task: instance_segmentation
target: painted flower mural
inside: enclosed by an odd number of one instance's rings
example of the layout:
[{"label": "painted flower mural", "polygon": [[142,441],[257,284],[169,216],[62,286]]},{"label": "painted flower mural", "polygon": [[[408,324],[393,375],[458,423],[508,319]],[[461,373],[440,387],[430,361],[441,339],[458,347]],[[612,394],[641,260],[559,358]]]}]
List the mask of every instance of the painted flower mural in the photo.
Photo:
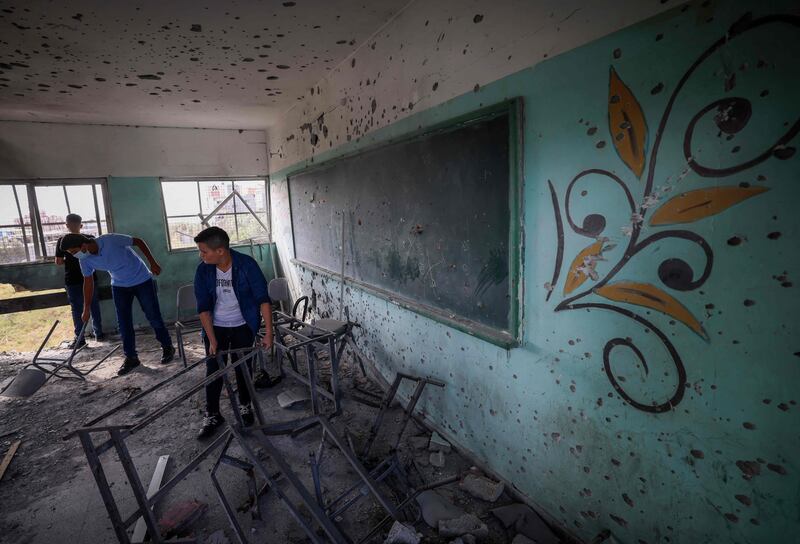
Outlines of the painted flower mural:
[{"label": "painted flower mural", "polygon": [[[708,342],[709,338],[700,321],[679,299],[666,291],[690,292],[704,285],[712,273],[715,254],[706,239],[690,229],[692,225],[766,192],[768,187],[735,182],[685,191],[671,196],[674,185],[655,186],[659,152],[676,100],[702,63],[731,41],[754,29],[768,25],[788,25],[800,28],[800,16],[776,15],[754,19],[748,13],[698,57],[675,85],[650,141],[647,118],[636,96],[612,65],[609,72],[608,125],[610,136],[618,156],[629,172],[625,179],[608,170],[594,168],[581,171],[570,180],[565,191],[562,213],[556,188],[548,181],[555,215],[558,246],[553,278],[546,286],[546,301],[551,298],[560,279],[564,258],[565,222],[573,234],[593,240],[573,258],[566,272],[561,292],[562,300],[554,307],[556,312],[582,309],[614,312],[635,321],[654,333],[668,353],[676,376],[674,387],[667,400],[636,399],[612,370],[614,351],[626,348],[632,352],[645,374],[649,374],[646,356],[630,338],[613,338],[607,341],[603,350],[603,363],[606,375],[616,391],[628,404],[642,411],[658,413],[670,410],[682,401],[687,379],[685,365],[677,348],[663,331],[643,315],[652,310],[668,315]],[[719,167],[702,164],[696,154],[693,140],[698,123],[713,114],[713,121],[721,134],[734,135],[746,127],[753,113],[752,102],[747,98],[729,96],[709,103],[692,117],[684,131],[682,150],[687,165],[676,183],[692,172],[702,177],[723,179],[751,168],[768,160],[791,158],[796,150],[790,144],[800,130],[800,119],[786,125],[788,129],[760,153],[734,165]],[[570,208],[575,184],[590,176],[600,176],[612,182],[624,196],[630,219],[621,230],[627,243],[622,251],[613,252],[617,260],[604,275],[597,270],[597,263],[607,260],[615,247],[603,233],[607,226],[606,216],[592,212],[577,223]],[[667,238],[697,245],[704,255],[702,270],[696,271],[683,258],[665,258],[658,267],[658,277],[664,287],[624,277],[627,264],[642,250]],[[652,234],[644,235],[645,226],[654,227]],[[732,90],[733,85],[726,85],[726,91]]]}]

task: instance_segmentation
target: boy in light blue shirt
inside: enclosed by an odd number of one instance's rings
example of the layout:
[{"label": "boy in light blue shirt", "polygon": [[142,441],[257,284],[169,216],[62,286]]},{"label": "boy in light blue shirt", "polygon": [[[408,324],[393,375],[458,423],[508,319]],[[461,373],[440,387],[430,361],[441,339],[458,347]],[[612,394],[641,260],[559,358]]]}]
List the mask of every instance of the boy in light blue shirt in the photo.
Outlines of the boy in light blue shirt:
[{"label": "boy in light blue shirt", "polygon": [[[140,306],[151,325],[158,341],[162,344],[163,352],[161,361],[164,365],[173,359],[175,350],[161,315],[153,275],[160,275],[161,269],[145,242],[141,239],[122,234],[105,234],[94,239],[78,234],[71,234],[63,237],[60,248],[79,259],[83,276],[84,306],[82,318],[84,322],[88,321],[94,289],[93,273],[97,270],[108,271],[111,277],[112,291],[123,348],[126,358],[117,375],[125,375],[140,364],[136,350],[132,311],[134,298],[138,299]],[[150,265],[149,269],[132,247],[137,247],[147,259]]]}]

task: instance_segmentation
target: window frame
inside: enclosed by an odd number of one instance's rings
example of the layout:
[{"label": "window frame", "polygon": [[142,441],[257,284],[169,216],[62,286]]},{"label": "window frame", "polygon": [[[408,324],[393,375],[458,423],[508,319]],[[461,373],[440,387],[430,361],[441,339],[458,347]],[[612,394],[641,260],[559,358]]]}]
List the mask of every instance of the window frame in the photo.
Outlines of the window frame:
[{"label": "window frame", "polygon": [[[253,237],[243,240],[231,241],[231,247],[240,247],[249,246],[255,240],[259,240],[259,243],[272,243],[271,201],[269,176],[193,176],[189,177],[159,177],[159,186],[165,237],[168,253],[196,252],[196,247],[173,248],[170,235],[169,219],[194,218],[200,218],[202,226],[204,221],[216,215],[233,215],[238,229],[238,216],[254,216],[266,230],[264,237]],[[206,182],[221,182],[230,183],[260,181],[264,183],[266,223],[262,223],[260,218],[251,210],[237,211],[236,197],[232,197],[234,213],[220,213],[219,209],[222,204],[213,209],[206,215],[203,210],[200,184]],[[172,182],[193,182],[197,193],[199,214],[186,214],[168,215],[166,207],[163,184]],[[243,198],[239,195],[246,208],[249,208]],[[236,186],[230,194],[234,194]]]},{"label": "window frame", "polygon": [[[108,178],[88,177],[84,178],[0,178],[0,186],[11,186],[15,197],[15,205],[21,225],[0,225],[0,228],[21,228],[23,235],[27,260],[13,263],[0,263],[0,267],[13,267],[43,264],[53,264],[56,255],[48,255],[44,227],[62,223],[43,223],[36,193],[36,187],[62,187],[67,213],[72,213],[66,189],[69,186],[90,186],[92,190],[94,217],[90,220],[83,222],[96,222],[98,235],[113,232],[113,227],[108,190]],[[24,186],[28,203],[27,210],[22,208],[17,190],[17,186]],[[106,232],[103,231],[99,200],[97,193],[97,186],[101,187],[102,209],[105,214]],[[31,232],[34,254],[31,260],[28,247],[27,236],[25,232],[26,226]],[[26,211],[31,220],[29,225],[25,224],[23,219]]]}]

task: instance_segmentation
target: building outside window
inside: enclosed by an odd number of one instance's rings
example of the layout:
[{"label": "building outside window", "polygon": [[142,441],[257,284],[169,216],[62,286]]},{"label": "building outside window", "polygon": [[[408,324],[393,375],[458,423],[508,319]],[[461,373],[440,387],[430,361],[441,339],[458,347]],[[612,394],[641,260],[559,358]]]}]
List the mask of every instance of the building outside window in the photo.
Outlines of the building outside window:
[{"label": "building outside window", "polygon": [[209,226],[217,226],[223,228],[229,234],[232,245],[242,245],[257,240],[261,242],[270,240],[268,189],[267,180],[263,179],[177,180],[163,179],[161,185],[167,236],[170,250],[176,250],[196,247],[193,239],[200,231]]},{"label": "building outside window", "polygon": [[109,232],[109,219],[106,208],[107,196],[105,180],[99,179],[82,180],[36,180],[0,181],[0,265],[49,261],[54,259],[56,241],[66,233],[65,222],[67,214],[76,213],[83,218],[83,232],[96,236]]}]

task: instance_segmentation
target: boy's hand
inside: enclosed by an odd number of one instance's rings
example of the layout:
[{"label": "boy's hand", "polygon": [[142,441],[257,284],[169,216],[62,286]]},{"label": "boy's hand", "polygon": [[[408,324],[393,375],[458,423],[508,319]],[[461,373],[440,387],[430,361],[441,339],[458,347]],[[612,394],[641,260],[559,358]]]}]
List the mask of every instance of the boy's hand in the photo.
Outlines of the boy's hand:
[{"label": "boy's hand", "polygon": [[265,349],[271,349],[273,343],[273,339],[271,334],[265,334],[261,341],[262,347]]},{"label": "boy's hand", "polygon": [[90,307],[84,307],[81,318],[83,323],[89,322],[88,321],[90,317]]}]

